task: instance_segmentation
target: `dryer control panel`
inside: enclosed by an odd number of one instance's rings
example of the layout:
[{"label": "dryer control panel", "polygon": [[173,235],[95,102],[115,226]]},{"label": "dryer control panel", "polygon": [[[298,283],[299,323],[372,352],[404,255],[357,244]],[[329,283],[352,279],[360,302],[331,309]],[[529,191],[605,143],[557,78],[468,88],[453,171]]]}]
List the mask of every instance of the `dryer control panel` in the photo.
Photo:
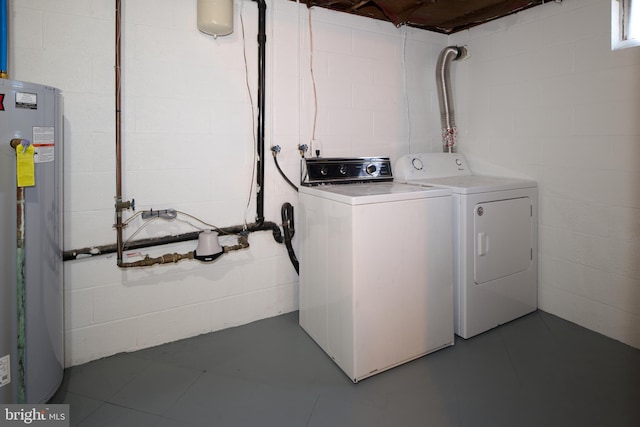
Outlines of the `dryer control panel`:
[{"label": "dryer control panel", "polygon": [[467,175],[471,175],[470,169],[464,156],[458,153],[419,153],[406,155],[402,157],[396,162],[395,169],[395,178],[398,180],[420,180],[436,178]]}]

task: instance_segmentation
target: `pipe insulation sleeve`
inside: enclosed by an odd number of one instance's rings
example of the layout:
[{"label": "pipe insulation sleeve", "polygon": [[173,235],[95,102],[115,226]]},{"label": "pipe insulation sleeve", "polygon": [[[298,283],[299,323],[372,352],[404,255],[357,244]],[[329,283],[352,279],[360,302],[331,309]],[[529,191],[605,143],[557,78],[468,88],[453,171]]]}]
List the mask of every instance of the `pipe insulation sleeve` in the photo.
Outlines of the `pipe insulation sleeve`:
[{"label": "pipe insulation sleeve", "polygon": [[7,67],[8,59],[8,11],[7,9],[8,5],[7,0],[0,0],[0,78],[8,78],[8,65]]}]

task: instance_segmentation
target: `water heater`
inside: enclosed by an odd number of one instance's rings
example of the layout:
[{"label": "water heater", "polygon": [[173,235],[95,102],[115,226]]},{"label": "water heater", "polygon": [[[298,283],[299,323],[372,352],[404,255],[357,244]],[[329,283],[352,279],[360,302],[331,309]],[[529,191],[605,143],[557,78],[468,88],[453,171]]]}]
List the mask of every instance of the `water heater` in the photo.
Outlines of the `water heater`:
[{"label": "water heater", "polygon": [[[64,361],[62,231],[62,206],[63,173],[62,166],[62,97],[57,89],[46,86],[0,78],[0,403],[44,403],[56,392],[62,380]],[[24,203],[17,198],[17,154],[22,154],[21,174],[29,175],[34,185],[23,185]],[[9,145],[14,138],[30,142],[33,149],[19,152]],[[18,218],[24,218],[23,226],[18,226]]]},{"label": "water heater", "polygon": [[214,37],[227,35],[233,32],[233,0],[198,0],[197,5],[197,24],[200,31],[214,36]]}]

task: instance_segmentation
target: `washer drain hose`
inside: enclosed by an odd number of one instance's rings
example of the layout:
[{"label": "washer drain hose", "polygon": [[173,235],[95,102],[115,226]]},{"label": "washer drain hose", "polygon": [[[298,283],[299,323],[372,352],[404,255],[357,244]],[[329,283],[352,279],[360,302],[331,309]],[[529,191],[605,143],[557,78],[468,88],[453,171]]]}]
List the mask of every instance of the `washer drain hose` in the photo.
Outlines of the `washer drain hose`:
[{"label": "washer drain hose", "polygon": [[295,233],[294,220],[294,208],[290,203],[286,202],[281,207],[282,224],[284,236],[284,242],[288,252],[289,257],[297,273],[299,274],[299,262],[295,254],[294,250],[292,246],[292,239]]}]

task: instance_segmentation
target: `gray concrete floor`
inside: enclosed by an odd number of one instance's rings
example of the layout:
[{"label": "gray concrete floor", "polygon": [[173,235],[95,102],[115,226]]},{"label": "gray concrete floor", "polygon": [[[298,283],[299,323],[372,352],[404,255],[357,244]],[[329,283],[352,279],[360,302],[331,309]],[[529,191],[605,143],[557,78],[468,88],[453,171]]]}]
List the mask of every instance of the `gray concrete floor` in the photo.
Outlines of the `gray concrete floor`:
[{"label": "gray concrete floor", "polygon": [[506,427],[535,426],[640,426],[640,351],[540,311],[531,314],[468,340],[456,338],[455,345],[354,384],[299,327],[297,312],[132,353],[120,354],[66,370],[62,386],[50,402],[70,404],[72,426],[163,427],[218,426],[372,427],[379,426],[409,427],[414,426]]}]

